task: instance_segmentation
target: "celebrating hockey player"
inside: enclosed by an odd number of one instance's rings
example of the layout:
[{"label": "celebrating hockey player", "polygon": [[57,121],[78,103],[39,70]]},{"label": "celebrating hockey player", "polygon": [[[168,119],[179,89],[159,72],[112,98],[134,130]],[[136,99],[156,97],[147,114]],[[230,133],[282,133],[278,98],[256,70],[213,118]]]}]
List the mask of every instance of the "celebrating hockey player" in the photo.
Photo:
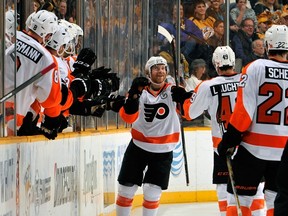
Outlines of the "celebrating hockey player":
[{"label": "celebrating hockey player", "polygon": [[[139,186],[143,186],[144,201],[143,202],[143,216],[155,216],[157,212],[162,191],[167,189],[168,185],[171,166],[173,156],[172,152],[179,140],[180,136],[180,124],[176,108],[176,103],[172,101],[171,91],[172,85],[165,82],[167,74],[167,62],[162,56],[153,56],[147,62],[145,68],[148,79],[144,77],[138,77],[133,80],[131,87],[128,93],[129,94],[124,105],[120,110],[119,115],[128,123],[133,123],[131,132],[132,138],[126,150],[118,178],[119,185],[116,206],[116,214],[119,216],[128,216],[130,213],[134,196]],[[147,165],[147,171],[143,173]]]}]

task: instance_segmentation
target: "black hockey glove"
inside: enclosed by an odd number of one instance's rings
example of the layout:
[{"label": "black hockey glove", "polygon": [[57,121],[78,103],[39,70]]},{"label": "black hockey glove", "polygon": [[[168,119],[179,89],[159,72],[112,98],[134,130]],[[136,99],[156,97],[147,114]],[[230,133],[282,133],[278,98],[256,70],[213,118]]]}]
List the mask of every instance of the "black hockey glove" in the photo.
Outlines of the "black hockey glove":
[{"label": "black hockey glove", "polygon": [[59,134],[60,133],[65,129],[68,127],[68,120],[65,116],[61,114],[59,118],[60,118],[60,126],[58,130]]},{"label": "black hockey glove", "polygon": [[81,97],[89,94],[91,87],[91,82],[88,76],[87,76],[80,74],[74,79],[73,79],[69,87],[72,92],[74,100],[74,101],[77,100],[78,97]]},{"label": "black hockey glove", "polygon": [[235,149],[235,147],[239,145],[242,139],[242,133],[235,128],[234,126],[229,123],[227,128],[227,132],[224,133],[222,139],[217,148],[218,153],[219,155],[222,159],[226,159],[227,156],[231,156],[233,153]]},{"label": "black hockey glove", "polygon": [[[86,99],[82,101],[76,101],[73,103],[69,109],[69,113],[73,115],[77,115],[86,116],[93,115],[93,114],[96,110],[98,107],[103,106],[105,105],[107,101],[107,97],[97,97],[99,98],[91,99]],[[105,112],[105,109],[104,110]]]},{"label": "black hockey glove", "polygon": [[149,85],[149,80],[145,77],[136,77],[132,82],[132,84],[128,92],[128,97],[124,105],[124,109],[127,114],[133,114],[137,112],[139,108],[139,99],[141,95],[144,88],[145,87]]},{"label": "black hockey glove", "polygon": [[18,130],[17,132],[17,136],[23,136],[36,135],[41,134],[39,128],[38,126],[37,128],[37,123],[39,119],[39,113],[33,121],[33,116],[32,112],[28,112],[25,117],[24,116],[23,122],[21,126]]},{"label": "black hockey glove", "polygon": [[101,118],[103,115],[106,109],[105,110],[105,105],[101,105],[103,106],[95,106],[91,107],[91,115],[96,117]]},{"label": "black hockey glove", "polygon": [[56,117],[50,117],[46,115],[45,115],[41,124],[40,130],[43,135],[47,138],[51,140],[51,139],[54,140],[57,136],[58,131],[60,127],[61,122],[60,115]]},{"label": "black hockey glove", "polygon": [[150,82],[149,81],[146,77],[136,77],[132,82],[131,86],[128,92],[129,95],[128,96],[129,99],[137,99],[139,98],[141,94],[143,89],[147,86],[148,86]]},{"label": "black hockey glove", "polygon": [[74,64],[73,63],[74,70],[72,73],[72,75],[76,77],[80,73],[84,73],[82,74],[88,75],[88,74],[91,69],[92,64],[94,63],[97,58],[96,55],[92,49],[88,48],[82,48],[80,52]]},{"label": "black hockey glove", "polygon": [[179,104],[183,105],[184,101],[192,96],[192,92],[188,92],[182,87],[177,86],[173,86],[171,90],[171,92],[172,100],[176,102],[177,103],[181,103]]},{"label": "black hockey glove", "polygon": [[103,66],[98,68],[97,68],[93,70],[92,71],[90,75],[90,79],[93,80],[98,79],[102,81],[102,80],[106,80],[110,83],[111,87],[111,92],[113,92],[119,90],[120,79],[121,78],[117,77],[117,73],[111,73],[111,68],[106,68]]},{"label": "black hockey glove", "polygon": [[111,70],[111,68],[105,68],[105,66],[100,66],[102,67],[99,67],[95,69],[93,69],[90,75],[91,79],[103,79],[108,78],[108,74]]},{"label": "black hockey glove", "polygon": [[125,96],[117,95],[118,96],[112,95],[108,97],[108,100],[106,104],[106,110],[111,110],[115,112],[119,112],[120,108],[124,105],[125,101]]}]

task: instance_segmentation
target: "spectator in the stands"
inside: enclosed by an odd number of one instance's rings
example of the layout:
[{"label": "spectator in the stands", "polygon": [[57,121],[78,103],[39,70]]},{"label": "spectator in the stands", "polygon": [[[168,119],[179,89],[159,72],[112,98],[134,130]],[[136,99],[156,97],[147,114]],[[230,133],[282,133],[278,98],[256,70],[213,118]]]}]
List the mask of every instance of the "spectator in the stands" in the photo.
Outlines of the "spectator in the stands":
[{"label": "spectator in the stands", "polygon": [[189,20],[193,21],[198,27],[202,32],[204,40],[206,40],[207,41],[209,37],[210,37],[214,34],[213,25],[216,20],[215,18],[206,14],[206,6],[204,1],[202,0],[197,0],[197,1],[192,4],[194,4],[193,11],[193,16],[189,17]]},{"label": "spectator in the stands", "polygon": [[214,31],[214,35],[207,40],[207,44],[208,43],[210,47],[209,52],[210,50],[210,54],[209,56],[211,57],[210,61],[207,61],[207,72],[209,76],[210,77],[214,77],[218,75],[212,62],[212,58],[214,50],[219,46],[223,46],[225,45],[224,36],[225,31],[224,26],[224,22],[221,20],[216,20],[213,26]]},{"label": "spectator in the stands", "polygon": [[281,23],[278,23],[284,25],[288,26],[288,5],[284,5],[282,8],[282,11],[279,22]]},{"label": "spectator in the stands", "polygon": [[232,9],[231,8],[230,14],[235,23],[239,26],[240,26],[242,21],[247,18],[249,18],[253,20],[255,25],[254,27],[256,28],[257,24],[257,20],[256,15],[253,9],[249,8],[246,6],[247,2],[247,0],[236,0],[236,7]]},{"label": "spectator in the stands", "polygon": [[265,53],[264,43],[263,39],[257,39],[252,42],[252,46],[251,61],[253,61],[257,59],[263,58],[266,59],[268,58],[266,52]]},{"label": "spectator in the stands", "polygon": [[252,41],[253,41],[260,38],[258,36],[255,32],[255,24],[252,18],[245,18],[241,23],[240,28],[236,34],[234,36],[232,40],[232,46],[235,53],[235,57],[241,59],[242,59],[242,66],[244,66],[250,62],[252,61],[250,54],[252,53]]},{"label": "spectator in the stands", "polygon": [[264,39],[265,33],[266,32],[268,28],[270,28],[272,24],[271,19],[271,13],[268,11],[264,11],[264,12],[260,14],[257,16],[258,24],[257,32],[258,36],[260,39]]},{"label": "spectator in the stands", "polygon": [[259,0],[255,5],[253,9],[254,9],[256,16],[257,16],[263,12],[266,11],[270,11],[272,13],[276,11],[281,9],[281,7],[279,3],[278,4],[278,0]]},{"label": "spectator in the stands", "polygon": [[[190,20],[184,18],[183,13],[183,7],[184,6],[180,5],[180,21],[181,27],[180,32],[181,42],[180,47],[181,45],[181,51],[189,63],[192,61],[189,57],[190,53],[195,52],[195,50],[197,46],[198,40],[203,41],[203,38],[201,30]],[[164,27],[168,32],[176,38],[177,34],[176,24],[177,20],[177,5],[173,5],[172,19],[172,23],[161,23],[160,25]],[[165,42],[161,45],[164,47],[166,46],[165,39],[163,35],[159,34],[158,36],[160,41]]]},{"label": "spectator in the stands", "polygon": [[221,0],[210,0],[211,4],[207,9],[206,12],[207,15],[215,18],[215,20],[220,20],[224,21],[225,17],[225,11],[223,7],[219,7],[221,6],[220,1]]},{"label": "spectator in the stands", "polygon": [[59,4],[59,17],[57,18],[62,19],[68,20],[67,19],[67,1],[65,0],[61,0]]}]

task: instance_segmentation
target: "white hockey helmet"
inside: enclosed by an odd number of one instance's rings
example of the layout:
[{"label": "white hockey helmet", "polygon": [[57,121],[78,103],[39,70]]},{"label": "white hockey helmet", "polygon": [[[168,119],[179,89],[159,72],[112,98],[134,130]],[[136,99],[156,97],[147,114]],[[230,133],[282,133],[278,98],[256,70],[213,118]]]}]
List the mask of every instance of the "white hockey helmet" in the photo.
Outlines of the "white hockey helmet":
[{"label": "white hockey helmet", "polygon": [[53,34],[56,32],[58,23],[58,19],[56,15],[53,13],[45,10],[41,10],[37,12],[31,17],[31,21],[29,25],[28,24],[28,28],[34,32],[38,35],[43,38],[45,38],[45,36],[49,34]]},{"label": "white hockey helmet", "polygon": [[5,33],[10,37],[16,36],[15,35],[15,11],[11,9],[9,10],[5,13]]},{"label": "white hockey helmet", "polygon": [[29,26],[31,25],[32,18],[35,14],[37,12],[34,12],[30,14],[26,20],[25,25],[27,26],[25,28],[27,32],[29,30]]},{"label": "white hockey helmet", "polygon": [[84,34],[83,33],[83,29],[78,25],[74,23],[72,23],[72,24],[76,30],[77,33],[76,38],[76,43],[77,45],[79,36],[82,36],[82,38]]},{"label": "white hockey helmet", "polygon": [[165,65],[166,71],[168,74],[168,65],[166,59],[161,56],[153,56],[151,57],[150,57],[145,66],[145,71],[146,75],[151,76],[151,70],[152,66],[157,65]]},{"label": "white hockey helmet", "polygon": [[[51,39],[47,44],[47,46],[55,50],[59,51],[59,50],[62,45],[66,45],[64,51],[67,49],[67,45],[71,39],[70,34],[68,32],[68,28],[64,26],[60,25],[57,26],[57,31],[52,35]],[[58,53],[60,55],[64,53]]]},{"label": "white hockey helmet", "polygon": [[265,33],[264,43],[267,50],[267,51],[274,50],[288,50],[288,27],[285,25],[272,25]]},{"label": "white hockey helmet", "polygon": [[235,65],[235,54],[233,50],[228,46],[218,46],[215,50],[213,54],[212,61],[213,64],[216,70],[216,72],[219,67],[227,66],[231,66],[234,67]]},{"label": "white hockey helmet", "polygon": [[60,19],[59,21],[59,25],[61,25],[67,27],[68,31],[68,32],[70,35],[70,40],[68,44],[69,48],[67,50],[66,48],[66,53],[71,55],[75,54],[76,48],[75,50],[77,35],[77,30],[73,24],[63,19]]}]

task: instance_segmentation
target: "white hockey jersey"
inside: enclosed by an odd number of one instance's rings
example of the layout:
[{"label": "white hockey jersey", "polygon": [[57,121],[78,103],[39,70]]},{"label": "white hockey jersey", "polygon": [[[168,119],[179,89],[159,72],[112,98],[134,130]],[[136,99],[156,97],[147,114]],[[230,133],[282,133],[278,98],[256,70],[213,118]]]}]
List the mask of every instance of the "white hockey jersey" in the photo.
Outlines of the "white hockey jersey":
[{"label": "white hockey jersey", "polygon": [[241,144],[252,154],[256,157],[261,159],[268,160],[279,161],[288,137],[288,61],[282,62],[271,60],[259,59],[245,67],[242,73],[237,96],[237,100],[234,111],[231,117],[230,122],[235,128],[242,132],[244,132]]},{"label": "white hockey jersey", "polygon": [[[20,31],[17,31],[16,52],[16,59],[15,54],[14,46],[9,47],[6,51],[5,56],[5,80],[5,93],[9,92],[15,88],[14,79],[16,80],[16,86],[18,86],[40,72],[47,72],[37,80],[19,92],[16,96],[16,109],[17,115],[25,116],[31,105],[36,99],[45,110],[43,112],[51,117],[59,116],[61,110],[59,106],[61,99],[61,91],[60,78],[56,61],[48,51],[32,37]],[[14,78],[15,62],[16,60],[16,79]]]},{"label": "white hockey jersey", "polygon": [[[235,105],[236,98],[238,86],[240,78],[240,74],[235,74],[229,75],[224,75],[220,76],[201,82],[196,88],[190,100],[186,100],[183,106],[184,108],[184,116],[189,120],[194,119],[201,115],[204,110],[208,110],[211,117],[212,136],[214,151],[217,152],[217,148],[222,138],[222,133],[226,130],[227,126]],[[219,124],[217,120],[217,112],[219,101],[218,95],[221,89],[221,112],[218,114],[221,114],[221,123]]]},{"label": "white hockey jersey", "polygon": [[126,114],[124,108],[122,107],[119,113],[123,120],[130,123],[132,123],[128,120],[132,118],[136,120],[132,124],[131,135],[132,133],[133,142],[139,147],[147,151],[159,153],[168,152],[172,151],[180,140],[180,123],[177,111],[176,110],[176,103],[172,101],[171,90],[171,84],[165,84],[165,85],[159,93],[159,94],[155,96],[146,88],[142,91],[142,93],[139,99],[139,108],[138,112],[132,115]]}]

